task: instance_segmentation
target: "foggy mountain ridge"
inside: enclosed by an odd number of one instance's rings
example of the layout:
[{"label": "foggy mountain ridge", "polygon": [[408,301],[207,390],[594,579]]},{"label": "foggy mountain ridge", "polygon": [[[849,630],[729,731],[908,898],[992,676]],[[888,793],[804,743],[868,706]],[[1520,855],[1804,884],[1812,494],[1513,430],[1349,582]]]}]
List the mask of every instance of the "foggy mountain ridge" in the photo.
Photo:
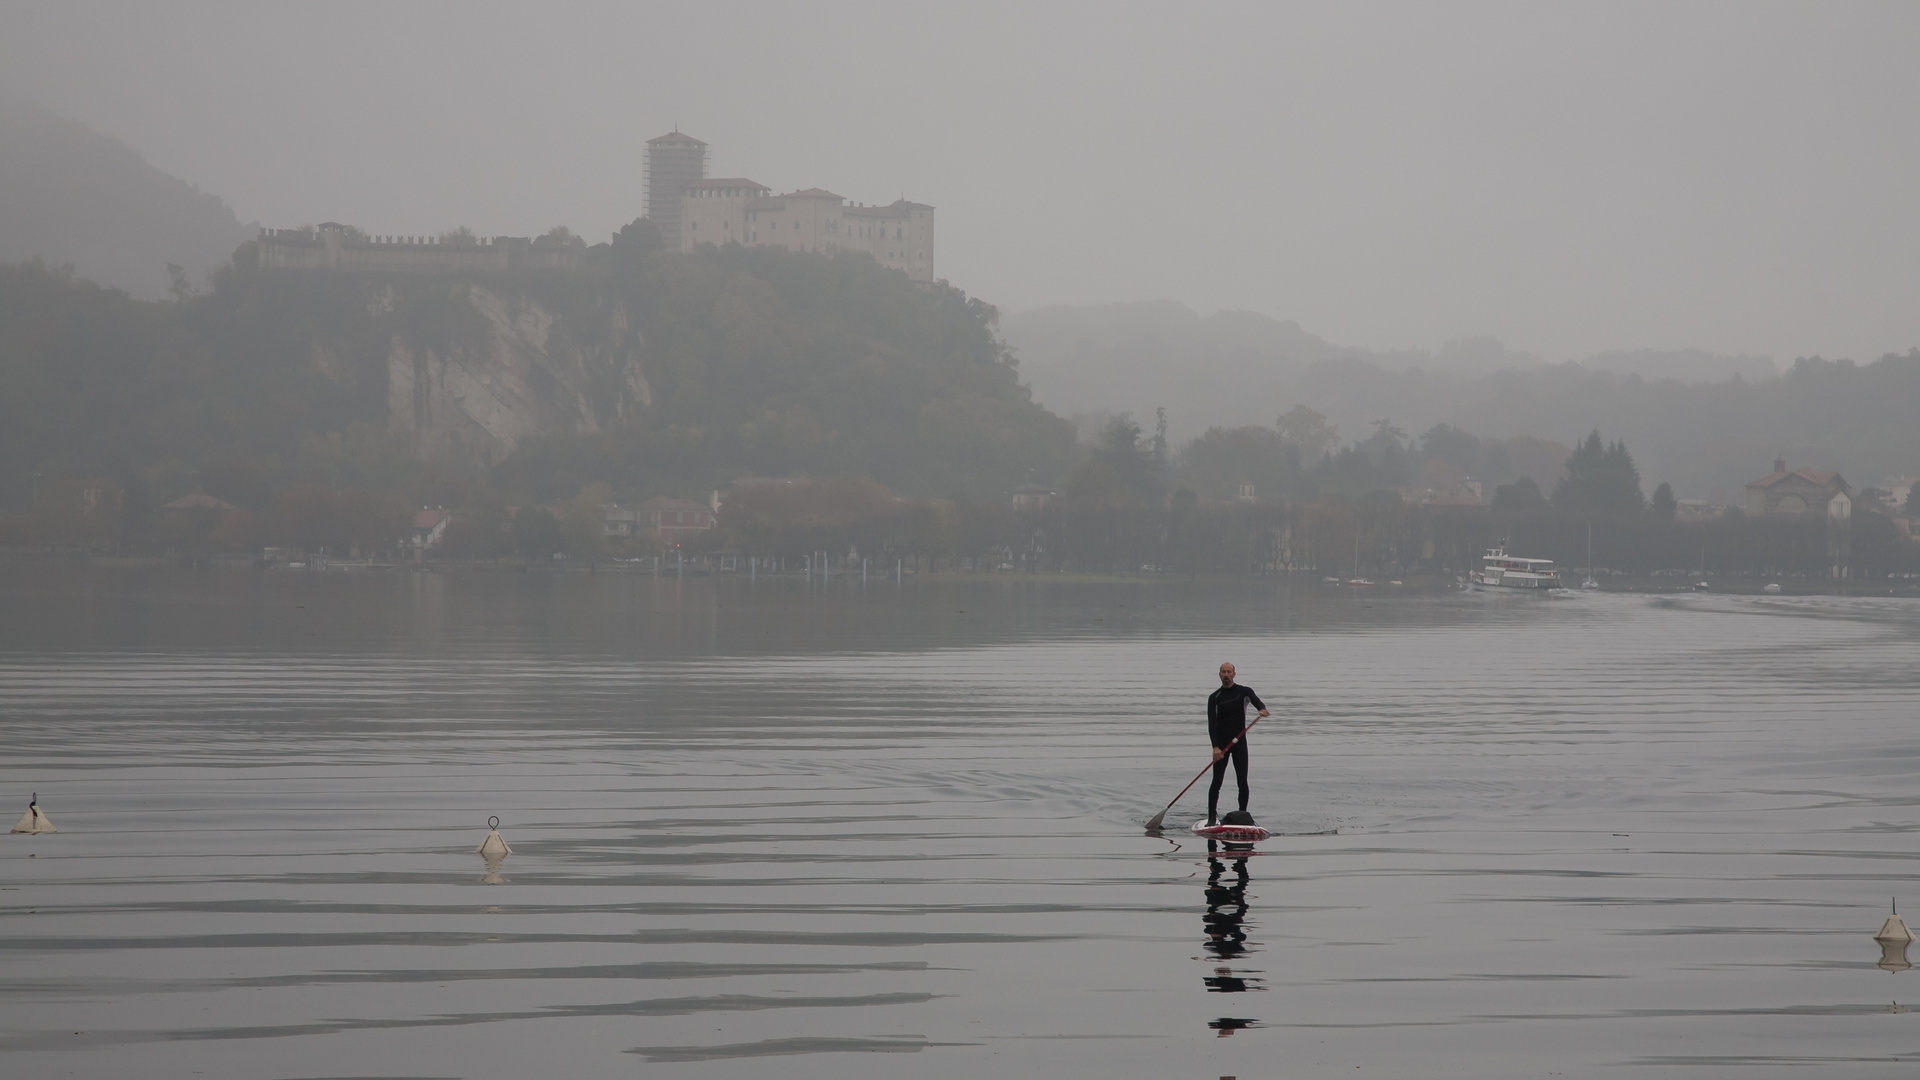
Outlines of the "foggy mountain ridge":
[{"label": "foggy mountain ridge", "polygon": [[[1294,324],[1243,311],[1203,317],[1177,302],[1157,301],[1098,307],[1054,307],[1002,317],[1001,330],[1038,402],[1064,415],[1129,412],[1150,422],[1155,407],[1167,407],[1170,439],[1177,445],[1215,426],[1273,425],[1279,415],[1300,404],[1327,415],[1347,443],[1367,437],[1381,419],[1416,437],[1435,424],[1448,423],[1484,437],[1534,436],[1573,444],[1595,427],[1629,445],[1648,487],[1670,480],[1682,497],[1737,501],[1745,483],[1768,473],[1773,457],[1840,471],[1857,487],[1920,471],[1920,441],[1911,436],[1911,401],[1920,400],[1920,352],[1885,357],[1871,364],[1805,358],[1783,375],[1760,379],[1773,365],[1765,357],[1721,357],[1696,351],[1607,353],[1578,363],[1548,364],[1487,339],[1469,339],[1433,353],[1338,348]],[[1669,361],[1693,378],[1649,378],[1641,372]],[[1466,359],[1464,370],[1445,367],[1448,356]]]},{"label": "foggy mountain ridge", "polygon": [[[1035,393],[1046,396],[1039,382],[1052,383],[1056,372],[1103,377],[1103,368],[1147,376],[1172,358],[1184,365],[1232,360],[1295,371],[1316,363],[1338,360],[1360,360],[1387,371],[1423,370],[1460,375],[1480,375],[1548,366],[1540,355],[1508,349],[1496,336],[1474,336],[1452,339],[1438,349],[1377,350],[1365,347],[1335,345],[1291,320],[1280,320],[1254,311],[1224,310],[1204,317],[1178,301],[1154,300],[1119,304],[1083,306],[1056,305],[1002,316],[1002,334],[1021,359],[1023,372],[1036,379]],[[1695,349],[1669,350],[1638,349],[1603,352],[1575,363],[1591,370],[1692,383],[1725,381],[1737,374],[1746,379],[1772,378],[1780,373],[1772,358],[1761,356],[1722,356]],[[1048,386],[1066,411],[1078,411],[1084,406],[1066,401],[1071,389]],[[1270,373],[1256,370],[1223,370],[1213,374],[1260,378]]]},{"label": "foggy mountain ridge", "polygon": [[156,168],[125,143],[55,113],[30,100],[0,91],[0,218],[0,263],[21,262],[38,256],[51,265],[70,265],[86,278],[146,300],[166,296],[170,283],[168,263],[179,264],[196,286],[255,233],[222,200]]},{"label": "foggy mountain ridge", "polygon": [[1746,355],[1719,355],[1696,349],[1672,350],[1640,349],[1600,353],[1578,362],[1581,367],[1624,375],[1635,375],[1648,379],[1671,379],[1686,383],[1704,383],[1723,382],[1738,376],[1749,381],[1776,378],[1781,373],[1777,364],[1771,357]]}]

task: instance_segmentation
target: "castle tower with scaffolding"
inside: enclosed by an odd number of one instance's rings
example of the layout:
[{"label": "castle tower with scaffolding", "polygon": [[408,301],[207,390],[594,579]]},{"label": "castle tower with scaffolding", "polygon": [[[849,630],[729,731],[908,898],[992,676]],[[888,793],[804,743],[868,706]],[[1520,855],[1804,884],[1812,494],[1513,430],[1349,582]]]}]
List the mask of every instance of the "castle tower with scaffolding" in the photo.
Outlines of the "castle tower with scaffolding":
[{"label": "castle tower with scaffolding", "polygon": [[678,251],[682,244],[682,195],[685,187],[705,179],[707,167],[707,143],[676,131],[648,140],[646,164],[646,215],[660,232],[665,248]]}]

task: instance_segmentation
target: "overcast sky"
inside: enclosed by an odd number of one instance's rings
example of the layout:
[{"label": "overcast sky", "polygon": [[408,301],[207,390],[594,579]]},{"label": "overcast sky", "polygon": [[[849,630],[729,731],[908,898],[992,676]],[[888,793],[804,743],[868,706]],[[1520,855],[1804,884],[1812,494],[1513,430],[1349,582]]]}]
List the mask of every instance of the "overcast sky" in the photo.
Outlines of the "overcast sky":
[{"label": "overcast sky", "polygon": [[226,198],[243,220],[284,227],[335,218],[378,233],[432,233],[465,223],[483,233],[529,234],[562,223],[596,241],[643,211],[643,142],[675,126],[711,143],[712,175],[745,175],[781,190],[817,185],[867,203],[905,196],[937,205],[939,274],[1003,308],[1171,297],[1203,311],[1243,307],[1289,319],[1343,344],[1420,348],[1479,333],[1560,361],[1607,349],[1649,347],[1870,359],[1920,342],[1920,4],[1119,4],[555,3],[59,4],[0,3],[0,81],[126,142],[160,167]]}]

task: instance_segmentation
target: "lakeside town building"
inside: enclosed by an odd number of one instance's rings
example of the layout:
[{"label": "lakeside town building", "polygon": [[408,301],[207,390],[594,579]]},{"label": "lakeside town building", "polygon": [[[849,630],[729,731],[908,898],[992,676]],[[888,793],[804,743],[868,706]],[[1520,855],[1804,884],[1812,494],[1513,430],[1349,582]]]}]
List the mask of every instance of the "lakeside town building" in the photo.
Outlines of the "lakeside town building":
[{"label": "lakeside town building", "polygon": [[1806,467],[1788,472],[1784,458],[1776,458],[1773,473],[1746,485],[1747,497],[1746,513],[1757,515],[1788,515],[1825,511],[1830,517],[1845,519],[1851,516],[1850,486],[1837,472]]},{"label": "lakeside town building", "polygon": [[631,509],[612,502],[603,506],[603,532],[610,537],[631,537],[652,534],[666,547],[677,547],[686,541],[711,532],[716,524],[716,509],[710,503],[656,496]]}]

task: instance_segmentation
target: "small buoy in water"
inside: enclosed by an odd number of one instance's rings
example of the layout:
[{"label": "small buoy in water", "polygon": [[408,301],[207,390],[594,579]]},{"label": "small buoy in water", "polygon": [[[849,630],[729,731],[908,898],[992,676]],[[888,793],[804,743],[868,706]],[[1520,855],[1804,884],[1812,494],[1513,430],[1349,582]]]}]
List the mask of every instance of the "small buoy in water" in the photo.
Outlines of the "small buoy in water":
[{"label": "small buoy in water", "polygon": [[511,853],[511,849],[498,832],[498,816],[489,817],[489,831],[477,849],[478,853],[487,858],[492,859],[502,858]]},{"label": "small buoy in water", "polygon": [[44,834],[53,833],[57,831],[48,818],[37,808],[37,793],[33,794],[27,811],[10,831],[16,834]]},{"label": "small buoy in water", "polygon": [[1892,943],[1907,944],[1915,940],[1914,935],[1897,913],[1897,899],[1892,911],[1873,939],[1883,944]]}]

